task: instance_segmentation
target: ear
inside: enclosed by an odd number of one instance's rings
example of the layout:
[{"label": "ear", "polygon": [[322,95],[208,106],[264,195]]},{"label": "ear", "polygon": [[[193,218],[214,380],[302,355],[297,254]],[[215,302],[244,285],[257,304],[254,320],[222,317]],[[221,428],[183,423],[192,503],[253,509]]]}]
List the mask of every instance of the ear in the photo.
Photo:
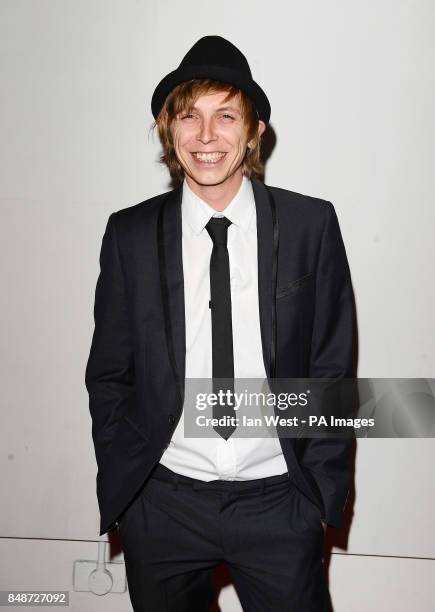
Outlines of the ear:
[{"label": "ear", "polygon": [[[259,120],[258,125],[257,132],[258,138],[259,140],[266,129],[266,127],[265,123],[261,120]],[[247,143],[248,148],[251,148],[255,146],[255,140],[252,140]]]},{"label": "ear", "polygon": [[266,130],[266,126],[264,122],[261,120],[259,120],[258,125],[257,132],[259,137],[261,137],[265,130]]}]

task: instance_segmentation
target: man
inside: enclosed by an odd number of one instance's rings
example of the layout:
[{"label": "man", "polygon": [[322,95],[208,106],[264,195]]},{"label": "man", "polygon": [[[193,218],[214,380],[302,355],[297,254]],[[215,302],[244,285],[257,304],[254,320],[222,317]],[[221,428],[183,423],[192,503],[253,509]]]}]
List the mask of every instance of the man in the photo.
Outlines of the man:
[{"label": "man", "polygon": [[[354,311],[350,274],[334,206],[329,202],[265,185],[256,178],[261,174],[260,141],[270,117],[270,104],[264,92],[252,78],[246,58],[233,44],[218,36],[205,36],[192,47],[178,67],[158,83],[151,102],[163,149],[162,161],[179,184],[175,189],[110,215],[102,245],[95,299],[95,328],[86,374],[98,471],[97,491],[101,514],[101,535],[117,525],[124,550],[130,596],[135,611],[208,611],[213,600],[212,571],[221,562],[227,563],[244,611],[327,611],[328,595],[322,560],[325,526],[340,527],[350,482],[352,441],[327,438],[239,438],[233,426],[215,428],[215,437],[184,437],[185,381],[191,378],[213,379],[214,389],[237,378],[352,378],[352,335]],[[212,415],[232,415],[225,402]]]}]

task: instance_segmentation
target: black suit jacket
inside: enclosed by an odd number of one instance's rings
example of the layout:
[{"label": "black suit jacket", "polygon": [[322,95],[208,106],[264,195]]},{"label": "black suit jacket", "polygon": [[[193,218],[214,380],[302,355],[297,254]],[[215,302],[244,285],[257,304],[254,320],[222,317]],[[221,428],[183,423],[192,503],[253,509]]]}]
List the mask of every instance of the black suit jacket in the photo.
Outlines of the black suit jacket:
[{"label": "black suit jacket", "polygon": [[[166,449],[182,412],[185,374],[185,329],[181,211],[182,185],[176,189],[110,214],[102,242],[99,275],[96,287],[94,312],[95,326],[85,377],[92,423],[92,432],[98,469],[97,493],[101,517],[100,536],[112,528]],[[268,187],[254,178],[252,182],[257,215],[259,308],[264,365],[268,377],[295,378],[353,377],[352,338],[354,323],[354,303],[349,268],[335,210],[330,202],[274,187]],[[340,527],[350,484],[352,439],[309,439],[281,438],[280,442],[290,475],[296,486],[318,506],[328,525]]]}]

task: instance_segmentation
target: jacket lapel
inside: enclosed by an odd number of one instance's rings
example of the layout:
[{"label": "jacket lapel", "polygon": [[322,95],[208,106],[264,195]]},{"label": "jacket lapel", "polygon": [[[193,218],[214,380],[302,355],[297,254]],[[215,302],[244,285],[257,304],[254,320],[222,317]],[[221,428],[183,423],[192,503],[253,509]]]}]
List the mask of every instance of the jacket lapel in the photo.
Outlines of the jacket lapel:
[{"label": "jacket lapel", "polygon": [[184,282],[182,260],[182,220],[181,216],[182,184],[166,196],[159,212],[157,233],[158,237],[159,263],[161,291],[165,322],[166,338],[170,362],[179,391],[182,403],[184,400],[185,362],[185,321]]},{"label": "jacket lapel", "polygon": [[274,377],[276,343],[275,306],[275,298],[277,255],[277,226],[274,222],[275,214],[273,199],[264,184],[257,179],[253,179],[252,183],[256,207],[257,223],[257,248],[258,270],[259,311],[264,365],[268,377]]}]

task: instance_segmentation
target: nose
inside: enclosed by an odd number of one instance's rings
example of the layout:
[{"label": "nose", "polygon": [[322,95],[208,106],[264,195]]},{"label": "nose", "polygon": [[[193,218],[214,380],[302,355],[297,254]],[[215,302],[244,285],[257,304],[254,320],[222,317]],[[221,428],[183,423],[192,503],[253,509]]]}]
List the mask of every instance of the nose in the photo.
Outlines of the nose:
[{"label": "nose", "polygon": [[213,122],[211,118],[209,119],[203,119],[200,123],[199,132],[196,138],[204,144],[208,144],[206,143],[216,140],[216,136],[214,132]]}]

